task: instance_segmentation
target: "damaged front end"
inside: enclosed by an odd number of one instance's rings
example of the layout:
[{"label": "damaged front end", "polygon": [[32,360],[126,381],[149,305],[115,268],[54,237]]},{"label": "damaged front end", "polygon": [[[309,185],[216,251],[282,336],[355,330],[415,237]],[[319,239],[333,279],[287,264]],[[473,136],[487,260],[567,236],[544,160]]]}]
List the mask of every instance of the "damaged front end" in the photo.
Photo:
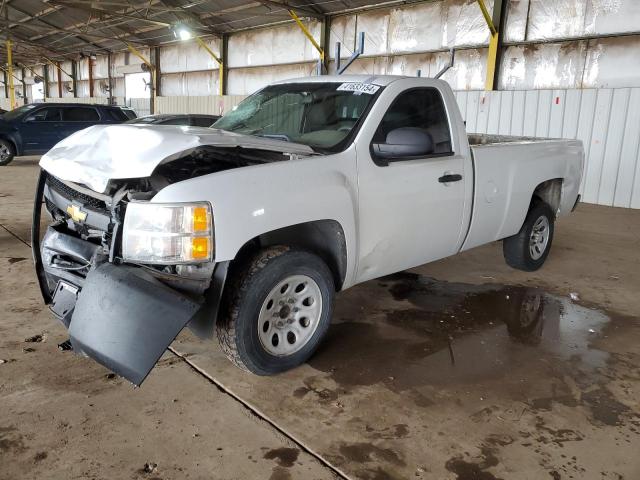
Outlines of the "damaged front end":
[{"label": "damaged front end", "polygon": [[[227,265],[213,262],[212,224],[206,225],[207,217],[197,206],[189,210],[201,215],[201,225],[190,219],[191,232],[177,234],[156,231],[159,238],[180,254],[189,249],[184,261],[162,261],[163,256],[153,257],[157,249],[154,235],[155,219],[141,220],[134,224],[125,222],[126,209],[141,205],[152,205],[148,201],[157,191],[156,179],[121,180],[110,186],[105,193],[97,193],[80,185],[62,180],[41,169],[34,207],[32,230],[32,249],[40,288],[44,299],[53,313],[68,329],[73,350],[88,356],[137,385],[141,383],[179,332],[190,322],[202,333],[212,331]],[[51,218],[50,224],[41,233],[41,217],[43,205]],[[128,227],[129,244],[123,245],[123,234]],[[129,258],[122,253],[124,248],[129,248]],[[216,287],[215,293],[209,289],[213,281]]]}]

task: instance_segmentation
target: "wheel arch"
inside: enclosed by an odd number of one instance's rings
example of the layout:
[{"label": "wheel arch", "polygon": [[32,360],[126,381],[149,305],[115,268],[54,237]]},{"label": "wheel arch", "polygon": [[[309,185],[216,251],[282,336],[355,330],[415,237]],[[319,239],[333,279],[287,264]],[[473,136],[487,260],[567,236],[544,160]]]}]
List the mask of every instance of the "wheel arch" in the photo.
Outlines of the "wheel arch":
[{"label": "wheel arch", "polygon": [[532,194],[531,202],[529,210],[537,198],[542,201],[543,201],[549,205],[553,211],[556,217],[557,217],[561,205],[562,191],[564,179],[562,178],[554,178],[542,182],[536,186]]},{"label": "wheel arch", "polygon": [[18,146],[16,140],[10,135],[6,133],[2,133],[1,135],[0,133],[0,140],[3,140],[9,142],[13,147],[14,153],[17,157],[18,153]]},{"label": "wheel arch", "polygon": [[344,229],[338,221],[330,219],[325,219],[305,222],[265,232],[247,241],[240,249],[229,267],[233,268],[258,249],[276,245],[285,245],[306,250],[317,255],[326,263],[333,275],[337,292],[341,289],[346,277],[347,269],[347,247]]}]

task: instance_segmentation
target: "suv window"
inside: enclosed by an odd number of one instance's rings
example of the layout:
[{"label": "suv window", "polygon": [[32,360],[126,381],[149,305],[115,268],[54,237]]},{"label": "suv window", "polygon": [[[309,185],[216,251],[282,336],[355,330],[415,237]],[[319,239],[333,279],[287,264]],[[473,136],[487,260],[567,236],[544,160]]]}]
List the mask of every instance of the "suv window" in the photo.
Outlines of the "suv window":
[{"label": "suv window", "polygon": [[100,118],[98,113],[95,108],[89,107],[65,107],[63,113],[64,121],[92,122],[97,122]]},{"label": "suv window", "polygon": [[204,127],[210,127],[216,120],[216,118],[212,117],[193,117],[191,125],[195,126]]},{"label": "suv window", "polygon": [[190,126],[190,121],[189,117],[179,117],[175,118],[169,118],[165,120],[161,120],[156,124],[165,125],[186,126]]},{"label": "suv window", "polygon": [[133,119],[137,118],[137,115],[135,111],[129,108],[120,108],[121,111],[126,115],[128,119]]},{"label": "suv window", "polygon": [[112,120],[116,121],[121,122],[127,121],[129,118],[121,109],[115,108],[108,108],[103,110],[103,111],[107,112],[108,117]]},{"label": "suv window", "polygon": [[385,114],[374,136],[372,143],[384,143],[390,131],[400,128],[417,128],[425,131],[431,135],[434,147],[433,155],[444,155],[452,153],[451,135],[447,116],[443,100],[438,90],[433,88],[418,88],[403,92],[397,97]]},{"label": "suv window", "polygon": [[40,122],[49,121],[47,122],[61,121],[61,107],[46,107],[38,110],[30,115],[27,116],[25,120],[28,121],[35,121]]}]

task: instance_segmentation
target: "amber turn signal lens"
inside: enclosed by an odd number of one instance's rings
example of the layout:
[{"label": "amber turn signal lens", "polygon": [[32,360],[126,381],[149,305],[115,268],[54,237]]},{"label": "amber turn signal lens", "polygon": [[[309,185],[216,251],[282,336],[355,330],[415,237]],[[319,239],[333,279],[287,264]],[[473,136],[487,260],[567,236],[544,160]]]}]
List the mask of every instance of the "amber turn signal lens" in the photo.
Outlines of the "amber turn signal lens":
[{"label": "amber turn signal lens", "polygon": [[195,237],[191,239],[192,245],[192,259],[205,259],[209,257],[209,237]]},{"label": "amber turn signal lens", "polygon": [[193,209],[193,228],[194,232],[201,232],[209,230],[208,212],[206,207],[197,207]]}]

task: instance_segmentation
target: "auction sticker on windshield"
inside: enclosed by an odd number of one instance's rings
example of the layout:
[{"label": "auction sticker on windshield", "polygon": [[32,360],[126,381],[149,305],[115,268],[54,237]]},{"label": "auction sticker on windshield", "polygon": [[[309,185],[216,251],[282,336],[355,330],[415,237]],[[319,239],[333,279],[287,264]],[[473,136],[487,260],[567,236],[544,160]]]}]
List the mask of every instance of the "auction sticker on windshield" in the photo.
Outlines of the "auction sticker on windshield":
[{"label": "auction sticker on windshield", "polygon": [[337,91],[350,91],[359,94],[363,93],[371,95],[375,94],[379,90],[380,86],[370,84],[362,83],[342,83],[337,89]]}]

